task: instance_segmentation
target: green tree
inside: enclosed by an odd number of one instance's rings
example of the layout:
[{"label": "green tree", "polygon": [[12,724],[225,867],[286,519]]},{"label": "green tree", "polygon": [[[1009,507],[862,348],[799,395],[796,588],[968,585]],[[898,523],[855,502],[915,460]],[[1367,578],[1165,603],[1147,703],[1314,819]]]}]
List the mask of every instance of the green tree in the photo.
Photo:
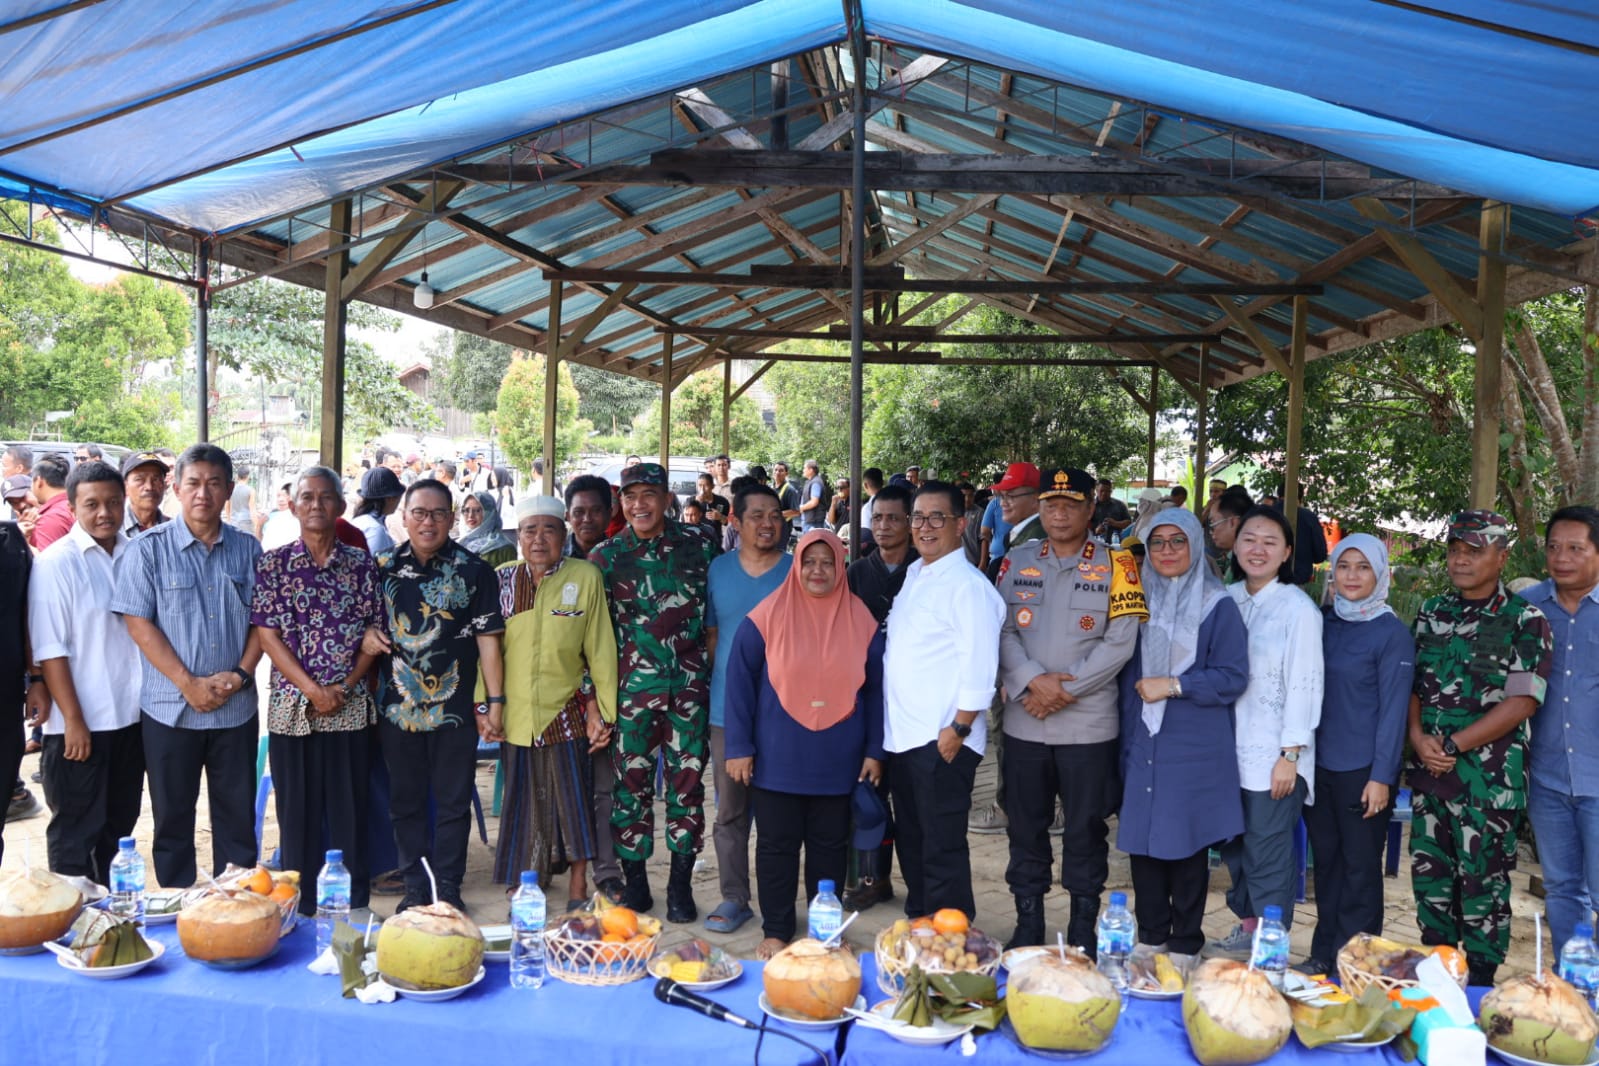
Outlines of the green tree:
[{"label": "green tree", "polygon": [[[845,364],[788,362],[775,365],[763,379],[773,398],[774,432],[770,450],[771,458],[785,460],[796,474],[804,461],[814,459],[826,470],[843,474],[849,470],[850,425],[849,366]],[[873,381],[878,368],[867,367],[867,382]],[[875,465],[872,451],[867,449],[865,466]]]},{"label": "green tree", "polygon": [[[503,448],[519,469],[530,472],[534,459],[544,454],[545,360],[542,354],[513,358],[499,391],[495,419]],[[558,465],[579,452],[592,427],[587,421],[578,418],[578,392],[573,382],[569,364],[562,362],[557,372],[556,434],[555,457]]]},{"label": "green tree", "polygon": [[571,363],[572,378],[580,394],[579,416],[590,421],[601,434],[626,434],[640,413],[658,398],[659,387],[641,379],[577,363]]},{"label": "green tree", "polygon": [[[692,375],[673,392],[671,418],[671,450],[674,455],[710,455],[722,452],[722,374],[719,369]],[[770,452],[771,437],[753,400],[746,395],[734,401],[730,409],[730,454],[739,458],[765,458]],[[640,455],[658,455],[660,448],[660,408],[658,403],[648,408],[635,424],[634,446]]]},{"label": "green tree", "polygon": [[510,345],[463,332],[453,332],[448,353],[441,362],[435,361],[436,398],[446,405],[475,414],[493,412],[498,404],[501,386],[512,363],[514,350]]}]

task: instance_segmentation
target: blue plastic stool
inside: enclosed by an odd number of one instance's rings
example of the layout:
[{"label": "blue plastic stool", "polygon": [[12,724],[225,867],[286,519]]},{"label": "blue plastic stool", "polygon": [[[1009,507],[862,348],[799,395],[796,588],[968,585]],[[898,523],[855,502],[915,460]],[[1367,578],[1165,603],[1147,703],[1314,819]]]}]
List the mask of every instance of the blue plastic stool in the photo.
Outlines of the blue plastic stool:
[{"label": "blue plastic stool", "polygon": [[[268,763],[268,752],[269,738],[261,737],[258,748],[257,771],[258,786],[255,802],[255,837],[259,854],[263,836],[264,816],[268,800],[273,788],[272,777]],[[280,866],[280,850],[275,848],[266,865],[276,869]]]},{"label": "blue plastic stool", "polygon": [[1393,878],[1398,877],[1402,828],[1402,824],[1412,822],[1412,793],[1408,788],[1400,788],[1397,793],[1388,830],[1385,852],[1385,876]]}]

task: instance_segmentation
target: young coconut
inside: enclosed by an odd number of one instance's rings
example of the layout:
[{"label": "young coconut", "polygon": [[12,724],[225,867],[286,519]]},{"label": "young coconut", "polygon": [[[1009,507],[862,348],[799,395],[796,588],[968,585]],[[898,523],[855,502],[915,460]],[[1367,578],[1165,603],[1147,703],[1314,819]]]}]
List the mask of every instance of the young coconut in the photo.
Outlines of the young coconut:
[{"label": "young coconut", "polygon": [[1121,1010],[1120,996],[1112,984],[1083,955],[1071,955],[1064,959],[1051,952],[1029,962],[1010,978],[1005,999],[1007,1013],[1021,1043],[1032,1048],[1079,1052],[1095,1052],[1110,1040]]},{"label": "young coconut", "polygon": [[1541,980],[1533,974],[1516,975],[1500,983],[1482,998],[1479,1011],[1479,1025],[1492,1047],[1520,1057],[1558,1066],[1575,1066],[1590,1061],[1599,1032],[1599,1020],[1582,996],[1568,983],[1546,969]]},{"label": "young coconut", "polygon": [[482,963],[484,947],[483,934],[471,919],[451,904],[442,901],[427,905],[414,906],[385,920],[377,938],[377,969],[386,982],[402,989],[430,991],[460,987],[473,981]]},{"label": "young coconut", "polygon": [[63,878],[45,869],[25,868],[0,874],[0,949],[36,948],[47,941],[59,938],[68,930],[82,907],[83,897],[77,888]]},{"label": "young coconut", "polygon": [[775,955],[763,968],[763,984],[768,1000],[774,1008],[814,1019],[829,1021],[842,1017],[844,1009],[854,1004],[861,988],[861,972],[859,963],[847,948],[828,948],[812,938],[804,938],[793,943]]},{"label": "young coconut", "polygon": [[1250,970],[1243,962],[1214,958],[1203,963],[1191,974],[1183,998],[1183,1019],[1195,1058],[1204,1066],[1245,1066],[1270,1058],[1285,1045],[1292,1030],[1292,1017],[1287,1003],[1262,972]]},{"label": "young coconut", "polygon": [[248,891],[221,890],[185,907],[178,915],[177,930],[185,954],[194,959],[206,962],[243,963],[263,959],[274,950],[281,935],[283,920],[277,905],[267,898]]}]

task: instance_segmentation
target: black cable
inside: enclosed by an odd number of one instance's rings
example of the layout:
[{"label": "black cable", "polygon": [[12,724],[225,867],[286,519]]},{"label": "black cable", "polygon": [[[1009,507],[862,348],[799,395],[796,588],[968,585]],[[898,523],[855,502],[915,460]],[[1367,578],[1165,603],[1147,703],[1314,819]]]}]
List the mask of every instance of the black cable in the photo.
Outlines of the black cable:
[{"label": "black cable", "polygon": [[760,1066],[760,1051],[764,1040],[764,1036],[768,1033],[787,1039],[806,1048],[818,1056],[825,1066],[832,1066],[833,1059],[830,1052],[824,1050],[788,1032],[774,1028],[768,1028],[767,1019],[763,1018],[759,1026],[757,1041],[754,1052],[754,1066]]}]

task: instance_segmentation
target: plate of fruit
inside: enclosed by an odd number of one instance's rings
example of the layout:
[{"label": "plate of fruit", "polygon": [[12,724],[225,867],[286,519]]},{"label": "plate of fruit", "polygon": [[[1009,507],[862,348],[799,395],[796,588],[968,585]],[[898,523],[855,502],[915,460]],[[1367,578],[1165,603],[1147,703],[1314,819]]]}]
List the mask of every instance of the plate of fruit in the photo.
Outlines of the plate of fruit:
[{"label": "plate of fruit", "polygon": [[738,979],[743,972],[741,962],[704,939],[691,937],[664,947],[649,962],[649,972],[656,977],[668,978],[685,987],[697,991],[706,991],[722,987]]},{"label": "plate of fruit", "polygon": [[885,994],[898,998],[905,986],[905,979],[912,966],[919,966],[924,973],[935,974],[970,972],[996,977],[1001,965],[1002,946],[997,940],[970,926],[968,917],[961,911],[947,907],[930,916],[914,919],[899,919],[878,934],[875,944],[877,979],[879,986]]}]

